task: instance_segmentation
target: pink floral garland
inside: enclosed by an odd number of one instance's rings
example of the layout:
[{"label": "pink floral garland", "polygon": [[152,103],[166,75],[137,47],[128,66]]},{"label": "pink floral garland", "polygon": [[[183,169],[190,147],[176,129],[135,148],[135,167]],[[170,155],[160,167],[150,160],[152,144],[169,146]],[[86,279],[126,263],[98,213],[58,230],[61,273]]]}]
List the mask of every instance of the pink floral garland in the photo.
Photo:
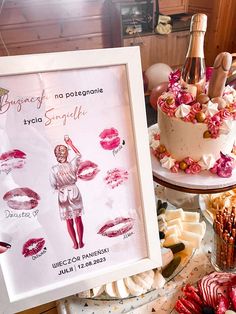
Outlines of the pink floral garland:
[{"label": "pink floral garland", "polygon": [[[170,73],[169,78],[168,92],[173,93],[173,98],[171,98],[171,101],[167,102],[167,100],[161,96],[158,100],[157,104],[165,114],[166,114],[170,117],[174,117],[177,108],[182,104],[187,104],[191,106],[190,112],[187,116],[181,119],[185,122],[197,123],[196,114],[202,112],[202,108],[201,103],[195,102],[191,94],[182,89],[180,83],[180,79],[181,73],[179,69],[178,69]],[[228,108],[224,108],[220,109],[218,113],[213,116],[207,116],[203,122],[207,124],[209,132],[211,138],[217,138],[220,133],[220,128],[225,120],[232,118],[236,121],[236,102]],[[208,69],[208,78],[209,80],[212,70],[212,69]]]},{"label": "pink floral garland", "polygon": [[[209,169],[210,172],[219,176],[220,177],[227,178],[231,176],[232,172],[236,165],[235,159],[231,157],[220,152],[221,157],[216,161],[213,167]],[[174,167],[173,165],[170,170],[173,173],[177,173],[181,170],[185,172],[187,174],[196,174],[202,171],[201,165],[190,157],[187,157],[180,161],[175,161]],[[171,157],[170,153],[166,150],[165,146],[161,144],[156,149],[152,149],[153,154],[160,160],[164,158],[165,156],[167,157]],[[153,137],[157,140],[161,139],[160,138],[160,134],[157,134]]]}]

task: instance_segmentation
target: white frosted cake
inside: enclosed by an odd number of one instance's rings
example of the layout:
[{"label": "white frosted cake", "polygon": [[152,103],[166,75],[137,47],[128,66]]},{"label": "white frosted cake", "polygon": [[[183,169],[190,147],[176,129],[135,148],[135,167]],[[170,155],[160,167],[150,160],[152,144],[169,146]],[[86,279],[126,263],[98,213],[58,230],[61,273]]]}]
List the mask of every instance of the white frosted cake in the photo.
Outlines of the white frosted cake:
[{"label": "white frosted cake", "polygon": [[179,82],[180,72],[177,70],[170,75],[170,82],[168,91],[160,96],[157,103],[158,111],[158,130],[152,132],[150,141],[153,154],[159,159],[161,165],[172,172],[176,172],[183,171],[187,174],[194,174],[206,170],[221,177],[230,177],[235,166],[236,162],[235,148],[236,132],[236,92],[231,86],[226,86],[223,93],[223,96],[211,99],[205,94],[201,94],[194,100],[190,94],[180,88]]}]

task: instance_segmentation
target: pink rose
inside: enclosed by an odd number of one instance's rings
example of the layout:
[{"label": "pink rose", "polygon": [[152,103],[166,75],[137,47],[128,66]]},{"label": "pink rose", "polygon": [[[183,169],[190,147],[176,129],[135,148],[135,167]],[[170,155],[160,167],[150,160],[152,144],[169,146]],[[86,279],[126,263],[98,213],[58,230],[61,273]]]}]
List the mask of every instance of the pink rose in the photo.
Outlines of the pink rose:
[{"label": "pink rose", "polygon": [[207,120],[208,129],[211,133],[211,137],[213,138],[217,138],[219,135],[219,129],[222,122],[221,117],[217,114],[216,114],[212,117],[208,117]]},{"label": "pink rose", "polygon": [[183,122],[192,122],[193,118],[194,117],[190,114],[189,114],[181,120],[185,121]]},{"label": "pink rose", "polygon": [[185,91],[181,90],[180,90],[176,97],[176,101],[177,100],[179,104],[190,104],[193,100],[193,96],[189,93]]},{"label": "pink rose", "polygon": [[155,151],[152,147],[151,150],[153,154],[156,158],[159,158],[159,151],[158,153],[157,148]]},{"label": "pink rose", "polygon": [[159,105],[161,109],[161,110],[169,116],[172,117],[175,115],[176,106],[174,105],[169,106],[167,103],[163,102]]},{"label": "pink rose", "polygon": [[221,109],[219,112],[219,115],[221,119],[228,119],[232,116],[231,115],[229,111],[230,110],[223,108],[225,109]]},{"label": "pink rose", "polygon": [[175,164],[174,166],[172,166],[170,170],[171,170],[172,173],[178,173],[179,167],[178,168]]},{"label": "pink rose", "polygon": [[201,171],[201,167],[198,163],[194,163],[192,164],[187,168],[189,169],[191,174],[195,174],[200,172]]},{"label": "pink rose", "polygon": [[200,103],[198,102],[194,103],[191,107],[191,114],[192,112],[195,116],[196,114],[196,113],[200,112],[202,109],[202,107]]},{"label": "pink rose", "polygon": [[194,162],[194,161],[191,157],[187,157],[184,159],[184,163],[185,161],[188,166],[189,166],[193,164]]},{"label": "pink rose", "polygon": [[216,162],[215,164],[211,169],[210,167],[210,172],[213,174],[217,174],[217,169],[218,165]]}]

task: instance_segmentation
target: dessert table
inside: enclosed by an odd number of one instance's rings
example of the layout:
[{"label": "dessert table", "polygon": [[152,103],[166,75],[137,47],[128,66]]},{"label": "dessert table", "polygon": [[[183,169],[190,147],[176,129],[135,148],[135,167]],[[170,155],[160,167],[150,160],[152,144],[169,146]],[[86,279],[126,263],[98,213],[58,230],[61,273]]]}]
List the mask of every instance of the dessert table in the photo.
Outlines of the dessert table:
[{"label": "dessert table", "polygon": [[151,291],[141,296],[118,300],[98,300],[82,298],[75,296],[63,299],[57,302],[58,314],[72,314],[76,313],[91,314],[101,314],[120,313],[139,314],[156,313],[161,314],[174,313],[174,306],[177,299],[181,292],[181,287],[186,283],[195,284],[200,278],[214,270],[210,262],[210,255],[213,233],[212,227],[208,221],[206,221],[207,228],[201,247],[197,250],[194,253],[187,264],[173,279],[166,283],[162,289]]}]

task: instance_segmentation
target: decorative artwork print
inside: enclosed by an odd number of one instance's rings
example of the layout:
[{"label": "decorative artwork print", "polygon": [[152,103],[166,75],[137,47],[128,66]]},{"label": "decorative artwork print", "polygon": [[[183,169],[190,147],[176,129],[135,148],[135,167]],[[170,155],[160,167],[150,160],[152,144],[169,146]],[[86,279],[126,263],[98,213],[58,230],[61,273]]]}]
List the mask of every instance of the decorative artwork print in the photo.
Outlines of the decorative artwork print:
[{"label": "decorative artwork print", "polygon": [[[123,267],[126,274],[132,273],[132,265],[150,257],[148,244],[150,240],[145,223],[144,199],[137,153],[130,98],[129,79],[126,65],[118,63],[117,65],[92,66],[55,70],[35,72],[12,75],[0,76],[0,181],[0,255],[1,265],[10,301],[20,300],[41,293],[64,287],[70,287],[43,299],[44,301],[86,289],[86,279],[90,280],[89,285],[95,285],[107,280],[104,275],[117,271],[116,277],[121,276]],[[160,263],[159,255],[154,258],[156,264]],[[157,238],[156,249],[159,250]],[[99,278],[93,281],[93,277]]]}]

